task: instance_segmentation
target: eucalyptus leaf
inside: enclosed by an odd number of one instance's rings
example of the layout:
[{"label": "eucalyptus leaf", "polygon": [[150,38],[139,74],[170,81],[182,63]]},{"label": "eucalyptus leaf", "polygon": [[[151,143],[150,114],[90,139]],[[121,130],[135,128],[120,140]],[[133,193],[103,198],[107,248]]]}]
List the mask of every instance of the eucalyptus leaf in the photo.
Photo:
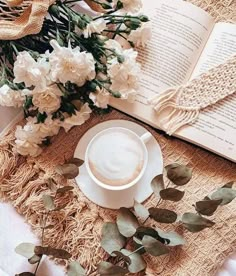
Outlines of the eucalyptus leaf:
[{"label": "eucalyptus leaf", "polygon": [[66,164],[62,165],[58,165],[55,169],[58,174],[63,176],[67,179],[73,179],[78,176],[79,172],[79,171],[78,167],[74,164]]},{"label": "eucalyptus leaf", "polygon": [[25,257],[28,259],[32,257],[33,255],[34,257],[34,253],[35,245],[31,243],[22,243],[18,245],[15,249],[15,251],[16,253]]},{"label": "eucalyptus leaf", "polygon": [[137,230],[135,235],[137,235],[135,236],[142,240],[145,235],[150,236],[160,241],[160,242],[165,243],[165,241],[159,234],[156,230],[156,229],[150,227],[140,226]]},{"label": "eucalyptus leaf", "polygon": [[154,208],[150,208],[149,211],[151,219],[152,218],[156,221],[162,223],[172,223],[176,222],[178,216],[177,215],[175,212],[167,209]]},{"label": "eucalyptus leaf", "polygon": [[166,166],[167,175],[168,179],[174,183],[175,185],[180,186],[186,185],[191,179],[192,177],[192,169],[191,169],[184,165],[176,164],[177,163]]},{"label": "eucalyptus leaf", "polygon": [[108,262],[106,262],[102,261],[98,266],[98,271],[99,275],[104,276],[123,276],[129,272],[128,270],[123,268],[119,266],[114,265]]},{"label": "eucalyptus leaf", "polygon": [[184,238],[177,233],[173,231],[169,232],[165,232],[160,229],[157,229],[157,231],[160,237],[162,237],[166,242],[169,246],[173,246],[184,245],[185,243],[185,242]]},{"label": "eucalyptus leaf", "polygon": [[163,174],[159,175],[156,176],[156,178],[155,176],[151,182],[151,187],[154,193],[157,197],[160,197],[160,191],[164,189],[165,185],[164,186],[164,181]]},{"label": "eucalyptus leaf", "polygon": [[47,185],[52,192],[56,192],[57,188],[57,186],[55,182],[52,178],[48,178],[50,179],[47,179]]},{"label": "eucalyptus leaf", "polygon": [[128,250],[124,249],[121,250],[121,252],[125,255],[130,257],[131,262],[128,266],[128,268],[129,272],[133,273],[137,273],[146,269],[147,265],[145,261],[141,255],[137,253],[134,253]]},{"label": "eucalyptus leaf", "polygon": [[34,254],[31,258],[28,259],[28,262],[31,264],[35,264],[39,262],[40,262],[40,261],[42,257],[42,255],[38,255]]},{"label": "eucalyptus leaf", "polygon": [[232,188],[234,184],[234,181],[232,181],[228,183],[223,186],[222,188]]},{"label": "eucalyptus leaf", "polygon": [[222,199],[222,201],[221,205],[226,205],[228,204],[235,199],[236,195],[236,190],[234,190],[230,188],[220,188],[211,195],[211,199],[214,200],[218,199]]},{"label": "eucalyptus leaf", "polygon": [[128,256],[123,253],[122,254],[122,250],[120,251],[116,251],[112,252],[112,257],[114,255],[120,259],[121,259],[127,263],[129,266],[131,264],[131,260]]},{"label": "eucalyptus leaf", "polygon": [[210,227],[214,226],[215,223],[214,222],[203,217],[199,215],[192,213],[184,213],[182,217],[182,222],[185,228],[189,230],[191,232],[199,232],[206,228],[210,228]]},{"label": "eucalyptus leaf", "polygon": [[183,197],[185,193],[185,192],[179,190],[174,188],[166,188],[168,189],[164,189],[160,191],[160,195],[163,200],[168,200],[176,202],[180,201]]},{"label": "eucalyptus leaf", "polygon": [[67,275],[70,276],[86,276],[86,272],[84,268],[76,261],[74,261],[70,263],[68,267],[68,270]]},{"label": "eucalyptus leaf", "polygon": [[68,204],[69,203],[64,203],[64,204],[59,206],[54,209],[54,211],[59,211],[65,209],[65,208]]},{"label": "eucalyptus leaf", "polygon": [[62,194],[64,194],[68,192],[73,190],[75,188],[72,186],[67,186],[57,189],[57,193]]},{"label": "eucalyptus leaf", "polygon": [[136,230],[139,226],[139,223],[135,215],[127,208],[122,207],[122,208],[119,209],[117,219],[117,225],[120,233],[125,237],[131,237],[135,234]]},{"label": "eucalyptus leaf", "polygon": [[84,160],[82,160],[78,158],[74,158],[70,159],[67,163],[68,164],[73,164],[77,166],[78,167],[82,166],[84,164]]},{"label": "eucalyptus leaf", "polygon": [[126,242],[126,240],[120,233],[118,229],[117,225],[111,222],[109,222],[104,224],[102,230],[102,234],[101,245],[104,250],[111,255],[113,251],[120,251],[121,248],[123,248]]},{"label": "eucalyptus leaf", "polygon": [[35,274],[30,272],[23,272],[19,274],[14,275],[17,276],[35,276]]},{"label": "eucalyptus leaf", "polygon": [[147,253],[148,253],[154,256],[158,256],[166,254],[170,253],[168,247],[164,245],[164,244],[157,240],[152,237],[148,236],[144,236],[142,242],[143,245]]},{"label": "eucalyptus leaf", "polygon": [[134,209],[137,216],[143,220],[145,220],[149,217],[149,213],[147,208],[146,207],[135,200],[134,203]]},{"label": "eucalyptus leaf", "polygon": [[134,235],[133,240],[135,250],[138,250],[139,249],[138,253],[141,255],[146,253],[146,252],[142,244],[142,241],[136,237]]},{"label": "eucalyptus leaf", "polygon": [[55,258],[63,259],[67,260],[67,259],[71,258],[71,254],[65,250],[61,249],[52,248],[52,247],[35,246],[35,247],[34,251],[36,255],[44,255],[51,256]]},{"label": "eucalyptus leaf", "polygon": [[55,209],[55,206],[53,197],[49,195],[44,194],[42,197],[43,203],[46,210],[51,211]]},{"label": "eucalyptus leaf", "polygon": [[217,199],[219,200],[207,200],[196,202],[196,204],[195,208],[197,212],[203,215],[208,216],[212,216],[217,209],[220,204],[222,203],[222,199]]}]

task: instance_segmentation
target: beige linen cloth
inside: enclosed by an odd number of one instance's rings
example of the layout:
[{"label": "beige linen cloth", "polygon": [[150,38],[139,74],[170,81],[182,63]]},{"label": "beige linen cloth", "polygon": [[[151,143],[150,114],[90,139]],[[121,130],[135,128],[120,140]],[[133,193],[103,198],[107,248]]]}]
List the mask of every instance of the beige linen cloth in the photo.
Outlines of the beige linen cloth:
[{"label": "beige linen cloth", "polygon": [[[100,116],[93,115],[87,123],[80,127],[76,127],[66,134],[62,131],[39,158],[24,158],[17,155],[11,150],[14,142],[14,133],[13,129],[0,143],[0,198],[10,202],[32,227],[36,234],[40,235],[39,226],[44,210],[41,199],[42,194],[50,192],[44,181],[49,177],[53,177],[60,186],[66,184],[54,172],[55,166],[71,158],[79,140],[88,129],[97,124],[106,120],[117,119],[135,120],[114,110],[111,114]],[[236,211],[236,201],[219,209],[213,219],[216,223],[215,227],[196,234],[190,233],[177,226],[167,228],[175,230],[184,236],[186,240],[186,245],[172,249],[170,254],[157,258],[145,257],[148,264],[147,275],[180,276],[213,276],[224,260],[236,247],[236,229],[235,225]],[[46,230],[45,243],[66,249],[72,254],[74,259],[78,259],[87,270],[92,270],[106,255],[100,247],[100,232],[104,221],[113,221],[116,216],[116,211],[104,209],[90,202],[81,192],[72,180],[71,184],[75,185],[75,195],[62,198],[60,204],[67,203],[66,208],[52,216],[51,223],[55,224],[55,228]],[[163,203],[160,207],[174,209],[179,215],[187,211],[194,212],[192,205],[197,201],[202,199],[212,191],[226,183],[236,179],[236,165],[210,153],[174,138],[169,138],[146,126],[158,140],[162,149],[165,164],[176,162],[188,165],[193,168],[193,180],[185,187],[186,194],[182,203]],[[191,0],[209,12],[218,19],[236,19],[236,1]],[[157,201],[155,197],[151,197],[146,203],[147,207],[155,206]],[[150,225],[154,224],[149,220]]]}]

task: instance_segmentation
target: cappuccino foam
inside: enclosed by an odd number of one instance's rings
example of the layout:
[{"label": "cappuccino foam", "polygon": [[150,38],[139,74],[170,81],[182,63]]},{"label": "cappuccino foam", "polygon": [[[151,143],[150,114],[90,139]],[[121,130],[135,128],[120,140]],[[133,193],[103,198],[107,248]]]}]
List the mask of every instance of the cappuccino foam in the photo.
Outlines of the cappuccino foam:
[{"label": "cappuccino foam", "polygon": [[90,169],[93,175],[101,182],[105,184],[114,186],[125,185],[131,182],[137,178],[141,172],[144,164],[144,152],[143,147],[140,141],[131,133],[122,130],[122,129],[117,130],[113,130],[102,133],[92,143],[88,152],[88,160]]}]

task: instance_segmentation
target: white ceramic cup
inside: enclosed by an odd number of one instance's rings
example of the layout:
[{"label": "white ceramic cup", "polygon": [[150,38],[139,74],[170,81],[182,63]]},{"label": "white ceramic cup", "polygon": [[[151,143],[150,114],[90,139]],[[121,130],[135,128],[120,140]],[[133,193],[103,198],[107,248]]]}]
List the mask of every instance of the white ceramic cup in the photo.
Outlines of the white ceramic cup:
[{"label": "white ceramic cup", "polygon": [[[91,178],[96,184],[105,189],[114,191],[118,191],[125,190],[130,188],[139,182],[142,177],[143,176],[147,166],[148,160],[148,153],[147,149],[146,144],[152,138],[152,134],[149,132],[144,133],[141,137],[139,136],[134,132],[128,129],[120,127],[116,127],[112,128],[109,128],[100,132],[94,136],[94,137],[90,142],[87,147],[85,155],[85,165],[88,173]],[[123,185],[115,186],[102,183],[102,182],[95,177],[90,168],[89,163],[89,151],[91,146],[97,138],[104,134],[105,132],[118,131],[116,130],[120,130],[127,133],[137,140],[142,148],[143,152],[144,160],[142,168],[139,174],[135,179],[128,183]]]}]

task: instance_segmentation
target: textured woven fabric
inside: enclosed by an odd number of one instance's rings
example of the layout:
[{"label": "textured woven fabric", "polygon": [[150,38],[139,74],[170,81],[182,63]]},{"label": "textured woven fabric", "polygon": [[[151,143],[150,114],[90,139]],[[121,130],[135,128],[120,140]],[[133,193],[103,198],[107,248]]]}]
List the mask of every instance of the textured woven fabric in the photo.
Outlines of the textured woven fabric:
[{"label": "textured woven fabric", "polygon": [[150,102],[154,107],[155,110],[160,114],[168,108],[169,113],[165,119],[165,131],[171,135],[183,126],[194,121],[198,118],[200,112],[207,107],[212,105],[232,94],[236,93],[236,56],[234,56],[226,62],[202,74],[198,77],[188,83],[177,88],[172,88],[153,98]]},{"label": "textured woven fabric", "polygon": [[[14,130],[0,142],[0,199],[11,202],[18,212],[24,216],[27,222],[31,225],[36,234],[40,234],[39,227],[44,209],[41,199],[42,194],[50,192],[45,182],[45,178],[52,177],[57,181],[58,185],[63,185],[64,181],[54,174],[54,167],[68,159],[72,156],[79,140],[88,129],[100,122],[112,119],[126,119],[131,120],[129,117],[115,111],[105,116],[94,116],[83,126],[74,128],[67,135],[62,131],[40,157],[35,159],[31,158],[26,159],[15,154],[11,149],[14,142]],[[177,225],[169,228],[174,229],[184,236],[187,241],[185,246],[171,249],[171,254],[157,258],[146,258],[148,264],[147,275],[155,276],[159,275],[168,276],[213,276],[224,260],[236,247],[236,230],[235,225],[236,203],[232,203],[219,209],[212,219],[217,223],[214,227],[197,234],[190,234]],[[66,249],[88,269],[92,269],[106,255],[99,245],[101,228],[104,221],[111,221],[115,219],[116,212],[98,207],[86,199],[74,182],[70,183],[75,186],[75,196],[62,198],[60,203],[67,203],[65,210],[56,213],[51,222],[56,225],[54,229],[47,229],[45,237],[45,243]],[[192,204],[201,199],[212,191],[226,183],[236,179],[236,165],[210,153],[174,138],[165,137],[151,128],[147,127],[160,143],[163,153],[165,165],[176,162],[188,165],[193,168],[193,179],[185,188],[186,194],[183,202],[163,204],[160,207],[173,209],[179,214],[189,211],[194,211]],[[220,19],[231,18],[235,17],[236,5],[235,1],[192,0]],[[152,196],[146,203],[147,207],[156,206],[156,199]]]}]

